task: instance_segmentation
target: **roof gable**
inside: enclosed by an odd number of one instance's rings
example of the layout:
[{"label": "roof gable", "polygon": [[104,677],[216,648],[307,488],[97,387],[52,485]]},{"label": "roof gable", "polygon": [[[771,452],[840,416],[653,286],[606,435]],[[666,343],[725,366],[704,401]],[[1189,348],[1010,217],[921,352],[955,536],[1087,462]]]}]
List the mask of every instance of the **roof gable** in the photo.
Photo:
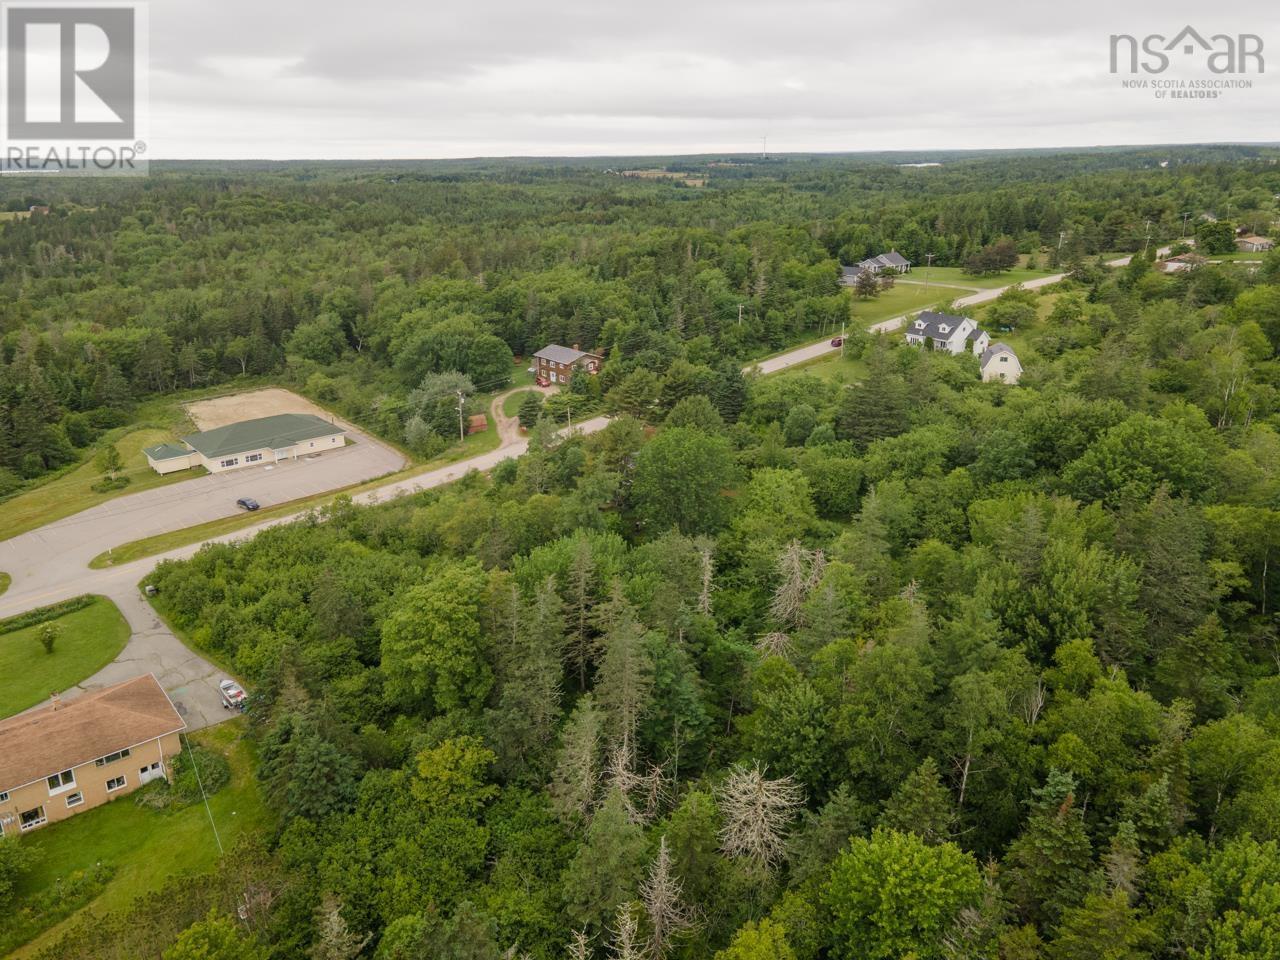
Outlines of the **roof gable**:
[{"label": "roof gable", "polygon": [[0,790],[12,790],[60,771],[72,768],[127,747],[132,747],[185,728],[185,723],[154,676],[149,673],[80,697],[55,707],[51,704],[0,721]]}]

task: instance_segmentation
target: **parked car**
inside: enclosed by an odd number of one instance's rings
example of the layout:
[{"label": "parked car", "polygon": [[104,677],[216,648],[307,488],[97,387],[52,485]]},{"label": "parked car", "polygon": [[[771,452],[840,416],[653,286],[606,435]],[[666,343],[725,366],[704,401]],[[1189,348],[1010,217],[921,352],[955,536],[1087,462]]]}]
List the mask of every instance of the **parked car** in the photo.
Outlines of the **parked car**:
[{"label": "parked car", "polygon": [[830,346],[837,348],[843,346],[844,338],[841,336],[837,336],[830,341]]},{"label": "parked car", "polygon": [[550,385],[550,381],[545,377],[537,377],[535,380],[536,385],[540,387],[547,387]]},{"label": "parked car", "polygon": [[258,510],[261,506],[256,500],[246,497],[237,500],[236,505],[242,509],[250,512]]},{"label": "parked car", "polygon": [[246,704],[247,695],[243,688],[233,680],[226,679],[219,682],[222,705],[224,709],[232,709],[243,712]]}]

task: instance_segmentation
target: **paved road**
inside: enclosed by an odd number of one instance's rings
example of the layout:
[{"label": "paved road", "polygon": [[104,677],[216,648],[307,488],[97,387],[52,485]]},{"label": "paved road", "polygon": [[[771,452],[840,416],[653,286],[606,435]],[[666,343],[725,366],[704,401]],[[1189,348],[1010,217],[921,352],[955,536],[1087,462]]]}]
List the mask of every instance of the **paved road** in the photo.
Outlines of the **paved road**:
[{"label": "paved road", "polygon": [[[101,552],[141,538],[211,520],[235,512],[234,500],[251,495],[265,506],[304,497],[394,471],[403,463],[399,454],[353,428],[355,444],[313,460],[275,466],[275,470],[249,469],[199,478],[149,492],[121,497],[0,544],[0,567],[14,578],[9,590],[0,597],[0,618],[85,593],[105,595],[115,602],[130,625],[133,635],[118,659],[62,696],[66,698],[148,671],[154,671],[194,730],[225,718],[217,693],[218,669],[186,648],[164,625],[139,593],[136,585],[162,560],[190,558],[205,543],[248,539],[267,528],[299,519],[300,513],[278,518],[156,556],[104,570],[88,570],[87,563]],[[371,503],[444,485],[474,470],[487,471],[505,459],[522,455],[528,447],[513,421],[501,413],[502,395],[495,399],[491,410],[501,442],[496,450],[447,466],[383,485],[353,498],[357,503]],[[752,365],[747,368],[770,374],[837,350],[826,339]],[[1008,286],[981,291],[954,301],[957,306],[970,306],[996,299]],[[872,326],[874,332],[891,332],[907,322],[905,314]],[[598,417],[575,426],[574,430],[588,434],[604,427],[609,419]],[[1057,282],[1066,275],[1059,274],[1023,283],[1030,290]],[[1130,257],[1109,261],[1112,266],[1124,266]]]},{"label": "paved road", "polygon": [[[760,361],[747,367],[747,371],[754,370],[762,374],[774,373],[832,353],[839,349],[828,339],[800,347],[786,353]],[[1010,284],[1005,286],[983,290],[952,300],[955,307],[965,307],[978,305],[992,301],[1016,284]],[[885,333],[894,331],[906,324],[909,315],[903,314],[872,325],[869,330],[874,333]],[[1023,288],[1033,290],[1059,282],[1068,275],[1060,273],[1020,283]],[[1108,266],[1121,267],[1130,263],[1131,255],[1108,261]],[[1157,253],[1161,258],[1169,253],[1170,247],[1163,247]]]},{"label": "paved road", "polygon": [[[225,720],[228,715],[221,707],[216,682],[225,675],[187,647],[162,623],[136,586],[161,560],[190,558],[206,542],[226,542],[248,539],[262,530],[298,519],[303,512],[266,521],[232,533],[119,566],[100,570],[87,569],[87,561],[110,546],[118,546],[156,532],[192,525],[190,514],[175,514],[165,507],[151,516],[136,509],[105,511],[81,526],[69,523],[97,511],[98,507],[0,544],[0,570],[15,571],[13,585],[0,598],[0,618],[85,593],[105,595],[117,605],[131,627],[131,638],[117,660],[62,695],[65,700],[145,672],[154,672],[192,730]],[[356,503],[373,503],[451,483],[473,470],[487,471],[505,459],[525,453],[528,442],[517,431],[499,429],[500,445],[496,450],[447,466],[387,484],[353,497]],[[191,488],[208,480],[234,478],[241,474],[258,475],[256,469],[197,479],[135,496],[144,497]],[[607,425],[607,418],[599,417],[574,426],[576,432],[591,433]],[[341,457],[368,446],[363,442],[326,455],[324,459]],[[164,516],[170,525],[154,529]],[[191,501],[179,494],[178,504]],[[501,410],[498,397],[496,421]],[[186,518],[174,524],[174,516]],[[281,495],[284,502],[295,497]]]}]

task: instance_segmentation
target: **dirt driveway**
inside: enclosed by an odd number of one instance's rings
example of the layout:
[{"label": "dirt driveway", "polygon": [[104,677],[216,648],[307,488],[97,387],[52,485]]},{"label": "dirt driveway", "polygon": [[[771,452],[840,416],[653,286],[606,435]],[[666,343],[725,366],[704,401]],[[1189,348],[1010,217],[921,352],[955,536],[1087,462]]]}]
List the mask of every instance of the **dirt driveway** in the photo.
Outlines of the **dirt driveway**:
[{"label": "dirt driveway", "polygon": [[[312,414],[330,421],[337,419],[332,414],[305,398],[283,388],[266,388],[257,390],[197,401],[184,405],[186,411],[198,430],[205,431],[232,423],[287,413]],[[345,426],[351,426],[338,419]]]}]

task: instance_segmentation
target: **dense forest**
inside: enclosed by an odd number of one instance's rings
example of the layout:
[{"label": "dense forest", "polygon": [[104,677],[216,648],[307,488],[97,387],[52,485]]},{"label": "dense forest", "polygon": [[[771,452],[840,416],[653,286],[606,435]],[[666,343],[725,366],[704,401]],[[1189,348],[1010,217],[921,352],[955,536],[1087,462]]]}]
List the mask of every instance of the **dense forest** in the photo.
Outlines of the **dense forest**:
[{"label": "dense forest", "polygon": [[[447,488],[362,508],[343,500],[311,518],[161,565],[149,578],[174,625],[251,686],[258,781],[277,817],[269,833],[229,854],[221,878],[181,886],[183,908],[153,903],[73,932],[44,956],[206,958],[886,960],[1262,960],[1280,953],[1280,584],[1268,571],[1280,524],[1280,254],[1165,276],[1145,256],[1112,270],[1095,255],[1180,235],[1184,215],[1231,208],[1268,231],[1280,173],[1246,156],[1210,151],[1164,169],[1161,151],[961,158],[930,170],[840,159],[712,166],[707,188],[627,180],[592,166],[194,170],[129,184],[55,185],[51,212],[0,231],[8,454],[21,474],[52,468],[75,417],[97,426],[141,395],[254,371],[325,389],[363,419],[401,416],[396,402],[425,377],[454,370],[476,378],[549,340],[597,345],[609,358],[599,384],[616,415],[601,432],[566,437],[541,420],[524,456]],[[980,382],[975,358],[913,349],[894,337],[850,336],[866,372],[851,383],[801,372],[744,377],[739,361],[817,332],[848,304],[837,266],[886,247],[951,263],[1004,236],[1072,272],[1052,290],[1006,294],[983,314],[992,327],[1043,314],[1021,385]]]},{"label": "dense forest", "polygon": [[143,180],[84,179],[48,184],[11,179],[0,185],[0,211],[50,210],[0,223],[0,497],[82,458],[103,431],[127,423],[139,398],[254,375],[279,377],[390,439],[403,440],[412,418],[433,419],[413,392],[431,374],[459,370],[481,391],[510,377],[512,355],[526,356],[550,342],[587,345],[615,358],[604,384],[640,368],[661,375],[681,353],[710,365],[749,358],[831,329],[848,316],[848,293],[838,285],[839,266],[894,247],[916,263],[962,264],[986,245],[1005,237],[1026,254],[1046,245],[1048,265],[1076,265],[1098,252],[1126,252],[1185,233],[1187,215],[1233,211],[1233,219],[1263,230],[1280,182],[1264,156],[1234,148],[1181,148],[1169,167],[1168,151],[1099,151],[1066,157],[1047,154],[945,155],[942,167],[910,168],[906,157],[685,160],[669,165],[707,176],[705,188],[624,177],[602,162],[571,167],[545,162],[396,165],[157,165]]}]

